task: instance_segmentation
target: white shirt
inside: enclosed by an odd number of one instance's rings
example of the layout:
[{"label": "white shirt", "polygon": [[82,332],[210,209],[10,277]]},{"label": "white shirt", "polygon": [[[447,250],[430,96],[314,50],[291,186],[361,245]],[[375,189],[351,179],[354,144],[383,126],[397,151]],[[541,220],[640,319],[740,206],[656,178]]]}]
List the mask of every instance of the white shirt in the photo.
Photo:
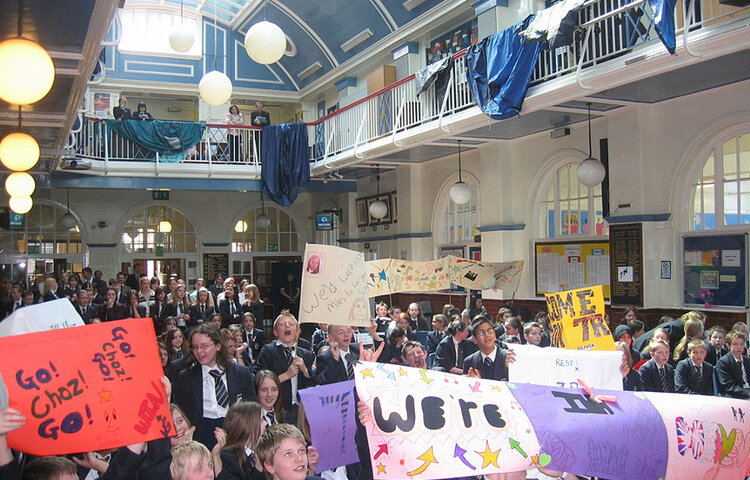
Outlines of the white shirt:
[{"label": "white shirt", "polygon": [[[210,375],[209,371],[216,369],[221,370],[220,366],[209,367],[205,365],[201,365],[203,383],[202,381],[203,393],[203,417],[213,419],[224,418],[229,408],[220,406],[217,402],[214,378]],[[228,392],[228,386],[225,372],[223,372],[221,378]]]},{"label": "white shirt", "polygon": [[[299,403],[297,399],[298,383],[297,375],[290,379],[291,391],[291,403],[295,405]],[[285,346],[292,349],[292,357],[296,356],[296,345],[287,346],[278,339],[276,342],[277,345]]]},{"label": "white shirt", "polygon": [[479,353],[481,354],[482,361],[483,363],[486,358],[490,358],[490,359],[493,363],[494,364],[497,352],[497,348],[494,348],[492,352],[488,355],[484,355],[483,353]]}]

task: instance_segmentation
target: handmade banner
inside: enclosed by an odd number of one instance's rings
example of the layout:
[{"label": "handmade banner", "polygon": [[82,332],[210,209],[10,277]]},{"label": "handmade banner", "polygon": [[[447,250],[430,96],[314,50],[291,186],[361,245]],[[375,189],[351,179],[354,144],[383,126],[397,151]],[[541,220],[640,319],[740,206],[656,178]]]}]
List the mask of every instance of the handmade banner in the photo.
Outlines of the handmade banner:
[{"label": "handmade banner", "polygon": [[502,290],[506,292],[513,292],[517,289],[524,263],[522,260],[503,263],[480,262],[453,256],[448,256],[439,259],[425,262],[417,262],[393,259],[383,259],[366,262],[367,274],[367,283],[370,290],[369,296],[372,297],[406,291],[419,292],[448,289],[453,284],[475,290]]},{"label": "handmade banner", "polygon": [[369,290],[365,277],[365,265],[363,253],[329,245],[307,244],[304,257],[299,318],[300,323],[318,323],[322,321],[343,325],[370,326]]},{"label": "handmade banner", "polygon": [[516,383],[524,383],[571,388],[579,388],[579,378],[592,388],[614,390],[622,390],[622,377],[619,370],[622,360],[622,353],[618,351],[584,351],[555,348],[542,348],[532,345],[522,345],[514,344],[510,347],[515,353],[515,361],[509,365],[509,381]]},{"label": "handmade banner", "polygon": [[379,479],[441,479],[526,470],[532,465],[532,459],[539,451],[539,445],[529,420],[505,383],[395,365],[361,362],[356,365],[355,377],[358,396],[370,407],[373,419],[365,424],[367,432],[374,478]]},{"label": "handmade banner", "polygon": [[603,290],[602,285],[549,294],[545,293],[552,332],[552,345],[561,348],[584,350],[615,350],[614,340],[604,318],[605,313]]},{"label": "handmade banner", "polygon": [[9,392],[9,405],[22,413],[27,418],[24,427],[9,434],[8,438],[11,448],[33,455],[55,455],[102,450],[169,436],[174,432],[168,399],[160,380],[162,369],[151,319],[129,319],[79,327],[0,338],[0,350],[3,354],[0,370]]},{"label": "handmade banner", "polygon": [[0,323],[0,337],[57,329],[75,326],[81,326],[85,324],[69,300],[65,298],[38,304],[34,304],[18,309]]},{"label": "handmade banner", "polygon": [[655,406],[665,425],[668,439],[668,459],[665,479],[677,479],[698,478],[704,480],[741,480],[746,478],[750,469],[750,417],[746,421],[745,416],[750,414],[750,402],[743,399],[726,398],[698,395],[683,395],[677,399],[675,394],[644,392],[645,397]]},{"label": "handmade banner", "polygon": [[517,290],[524,264],[523,260],[501,263],[481,262],[450,256],[449,261],[450,268],[449,273],[451,283],[473,290],[491,290],[496,291],[501,290],[506,293],[512,293]]},{"label": "handmade banner", "polygon": [[310,427],[312,444],[319,451],[320,459],[316,467],[318,473],[327,470],[359,462],[355,441],[356,425],[355,419],[356,413],[356,402],[354,396],[354,381],[347,381],[305,389],[299,391],[306,417]]}]

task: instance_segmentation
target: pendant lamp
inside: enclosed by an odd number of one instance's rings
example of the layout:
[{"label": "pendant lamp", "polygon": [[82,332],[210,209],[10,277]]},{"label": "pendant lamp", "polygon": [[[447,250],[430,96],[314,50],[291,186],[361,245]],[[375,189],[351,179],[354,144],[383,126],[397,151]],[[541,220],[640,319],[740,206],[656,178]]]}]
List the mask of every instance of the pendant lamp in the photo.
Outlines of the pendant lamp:
[{"label": "pendant lamp", "polygon": [[67,202],[66,206],[67,208],[67,212],[61,216],[60,220],[60,224],[66,229],[71,229],[76,226],[77,222],[74,216],[70,213],[69,202],[70,204],[69,197],[69,189],[65,189],[67,190]]},{"label": "pendant lamp", "polygon": [[184,53],[190,50],[194,43],[194,37],[193,30],[184,22],[183,7],[183,1],[181,0],[180,5],[180,23],[173,26],[169,36],[169,43],[172,49],[177,52]]},{"label": "pendant lamp", "polygon": [[233,88],[231,81],[227,75],[217,70],[218,45],[217,40],[217,11],[216,0],[214,2],[214,70],[207,73],[202,77],[199,83],[199,92],[202,99],[211,105],[221,105],[227,102],[231,97]]},{"label": "pendant lamp", "polygon": [[267,0],[265,1],[264,20],[251,26],[246,33],[244,44],[247,52],[251,59],[261,64],[271,64],[276,62],[281,59],[285,52],[287,47],[287,43],[286,36],[281,28],[277,25],[271,22],[267,21]]},{"label": "pendant lamp", "polygon": [[23,37],[22,31],[24,4],[23,0],[19,0],[17,20],[17,37],[4,41],[0,45],[0,98],[13,105],[25,105],[34,103],[46,96],[54,83],[55,75],[54,65],[51,58],[44,48],[34,42]]},{"label": "pendant lamp", "polygon": [[592,145],[591,122],[591,102],[587,102],[588,112],[588,144],[589,148],[588,157],[579,164],[577,174],[579,181],[587,187],[594,187],[600,184],[603,180],[606,174],[606,170],[603,164],[597,159],[592,157]]},{"label": "pendant lamp", "polygon": [[9,206],[11,210],[15,213],[20,214],[24,214],[28,212],[32,208],[33,204],[31,197],[15,197],[11,196],[9,200]]},{"label": "pendant lamp", "polygon": [[382,219],[386,216],[388,209],[387,205],[383,201],[379,199],[380,195],[380,191],[379,186],[380,178],[379,165],[376,165],[377,172],[376,176],[377,192],[377,200],[373,202],[369,205],[369,214],[374,218],[378,220]]},{"label": "pendant lamp", "polygon": [[35,182],[33,177],[26,172],[13,172],[5,179],[5,187],[8,194],[12,197],[30,197],[33,193],[35,189]]},{"label": "pendant lamp", "polygon": [[265,213],[265,209],[263,193],[261,190],[260,195],[261,193],[262,212],[256,219],[256,224],[259,228],[263,229],[267,229],[271,224],[271,220],[269,216]]},{"label": "pendant lamp", "polygon": [[449,193],[452,201],[459,205],[465,204],[471,200],[471,187],[462,181],[461,152],[461,140],[458,140],[458,168],[459,180],[451,188]]},{"label": "pendant lamp", "polygon": [[39,159],[40,155],[40,149],[38,144],[35,139],[26,133],[20,132],[21,128],[21,107],[19,104],[18,109],[18,131],[5,136],[0,143],[0,160],[7,169],[15,171],[25,171],[30,169],[35,166]]}]

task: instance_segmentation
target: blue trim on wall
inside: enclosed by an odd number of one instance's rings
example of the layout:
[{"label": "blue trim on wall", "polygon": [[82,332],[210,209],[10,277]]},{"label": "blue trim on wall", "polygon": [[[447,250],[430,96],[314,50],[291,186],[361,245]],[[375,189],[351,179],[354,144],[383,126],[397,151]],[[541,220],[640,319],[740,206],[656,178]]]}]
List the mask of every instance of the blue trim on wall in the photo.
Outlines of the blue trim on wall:
[{"label": "blue trim on wall", "polygon": [[473,3],[472,6],[475,11],[475,15],[479,16],[481,14],[486,12],[495,7],[508,7],[508,0],[480,0]]},{"label": "blue trim on wall", "polygon": [[632,223],[659,222],[670,220],[671,214],[669,213],[662,213],[660,214],[647,214],[633,215],[615,216],[605,217],[606,221],[611,224]]},{"label": "blue trim on wall", "polygon": [[405,46],[409,48],[408,49],[407,53],[412,54],[420,53],[419,52],[419,43],[417,42],[406,42],[391,50],[391,54],[394,54],[400,50]]},{"label": "blue trim on wall", "polygon": [[339,238],[339,243],[363,243],[368,242],[390,240],[399,239],[422,238],[428,238],[432,236],[432,232],[421,232],[417,233],[404,233],[396,234],[388,236],[381,236],[362,238],[355,238],[345,239]]},{"label": "blue trim on wall", "polygon": [[89,243],[85,245],[89,248],[113,248],[117,246],[117,244],[115,243]]},{"label": "blue trim on wall", "polygon": [[492,225],[482,226],[478,227],[478,231],[482,233],[486,232],[505,231],[519,231],[525,229],[525,224],[499,224],[497,225]]},{"label": "blue trim on wall", "polygon": [[[170,189],[174,190],[223,191],[260,191],[262,184],[259,180],[241,179],[210,179],[186,178],[148,177],[117,177],[85,175],[62,172],[52,172],[44,182],[37,184],[47,188],[98,188],[121,189]],[[357,186],[356,181],[340,181],[324,183],[316,181],[309,183],[303,191],[314,193],[332,192],[340,193],[357,192]]]},{"label": "blue trim on wall", "polygon": [[340,91],[345,88],[350,87],[356,87],[357,85],[357,81],[356,77],[344,77],[344,78],[335,83],[336,91]]},{"label": "blue trim on wall", "polygon": [[229,243],[202,243],[202,246],[207,248],[218,247],[222,248],[224,247],[228,247],[229,245]]}]

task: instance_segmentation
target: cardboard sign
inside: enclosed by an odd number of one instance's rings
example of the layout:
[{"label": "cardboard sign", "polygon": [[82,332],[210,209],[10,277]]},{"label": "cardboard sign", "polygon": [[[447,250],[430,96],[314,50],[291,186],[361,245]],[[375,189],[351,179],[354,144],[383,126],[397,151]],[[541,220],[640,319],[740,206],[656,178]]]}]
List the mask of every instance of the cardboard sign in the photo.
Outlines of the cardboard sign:
[{"label": "cardboard sign", "polygon": [[532,463],[532,458],[539,450],[539,445],[529,420],[505,383],[395,365],[359,362],[354,369],[358,396],[372,409],[373,421],[366,423],[374,479],[441,479],[526,470]]},{"label": "cardboard sign", "polygon": [[85,325],[83,321],[68,299],[63,298],[57,300],[31,305],[18,309],[8,317],[0,322],[0,337],[14,335],[50,330],[54,330],[68,327]]},{"label": "cardboard sign", "polygon": [[0,371],[9,392],[9,405],[22,413],[27,418],[24,427],[7,435],[11,448],[34,455],[56,455],[107,449],[169,436],[174,432],[168,399],[159,378],[163,373],[151,319],[130,319],[59,330],[0,338],[0,350],[3,355]]},{"label": "cardboard sign", "polygon": [[605,311],[603,289],[600,285],[550,294],[545,294],[552,333],[552,345],[561,348],[584,350],[615,350],[614,339],[604,319]]},{"label": "cardboard sign", "polygon": [[533,345],[524,345],[514,344],[510,347],[516,354],[515,362],[509,364],[509,381],[516,383],[524,383],[571,388],[579,388],[578,379],[582,380],[589,386],[594,389],[622,390],[622,377],[619,371],[623,354],[619,351],[581,351],[549,347],[544,349]]},{"label": "cardboard sign", "polygon": [[329,323],[356,326],[370,326],[369,301],[368,297],[369,289],[365,280],[365,262],[363,253],[329,245],[307,244],[305,251],[302,276],[299,319],[300,323],[318,323],[324,319]]},{"label": "cardboard sign", "polygon": [[355,418],[356,412],[356,403],[354,395],[354,381],[347,381],[300,390],[299,394],[305,409],[305,414],[310,426],[312,445],[319,451],[320,459],[316,467],[318,473],[327,470],[359,462],[355,440],[356,426]]}]

